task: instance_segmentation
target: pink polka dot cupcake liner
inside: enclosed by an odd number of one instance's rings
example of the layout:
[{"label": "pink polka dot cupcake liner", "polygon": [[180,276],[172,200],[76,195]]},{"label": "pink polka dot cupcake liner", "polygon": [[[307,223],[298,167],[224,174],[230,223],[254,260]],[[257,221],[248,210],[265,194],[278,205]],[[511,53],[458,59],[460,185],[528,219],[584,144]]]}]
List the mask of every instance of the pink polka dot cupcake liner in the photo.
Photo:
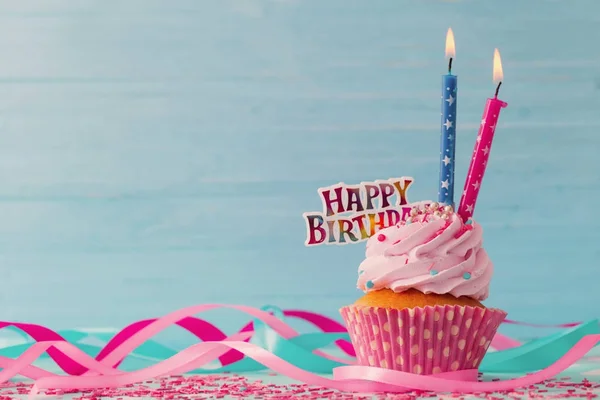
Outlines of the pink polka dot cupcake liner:
[{"label": "pink polka dot cupcake liner", "polygon": [[397,310],[382,308],[350,305],[341,309],[341,314],[344,319],[360,365],[379,367],[417,374],[427,375],[466,369],[477,369],[489,347],[492,339],[507,314],[503,310],[458,306],[438,306]]}]

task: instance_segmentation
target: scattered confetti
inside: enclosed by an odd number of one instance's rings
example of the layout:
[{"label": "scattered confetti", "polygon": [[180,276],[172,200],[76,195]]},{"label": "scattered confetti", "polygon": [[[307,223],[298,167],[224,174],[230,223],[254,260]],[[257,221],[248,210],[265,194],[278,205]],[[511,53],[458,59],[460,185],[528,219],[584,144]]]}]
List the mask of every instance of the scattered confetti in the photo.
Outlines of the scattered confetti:
[{"label": "scattered confetti", "polygon": [[[314,400],[323,399],[346,400],[404,400],[420,398],[453,399],[484,399],[489,400],[516,399],[556,399],[575,398],[590,399],[597,398],[600,393],[600,383],[584,380],[576,383],[569,378],[554,379],[517,390],[495,393],[458,394],[460,393],[443,394],[415,391],[402,394],[367,394],[345,393],[325,388],[311,386],[304,384],[293,384],[281,385],[265,382],[260,379],[252,379],[234,374],[222,374],[220,375],[206,375],[172,376],[118,389],[98,389],[82,391],[68,390],[49,390],[44,393],[48,396],[69,396],[74,400],[85,400],[113,398],[118,399],[134,398],[178,400],[183,399],[241,399],[276,400],[297,399]],[[0,386],[0,400],[14,399],[18,396],[25,399],[32,385],[27,383],[7,383]]]}]

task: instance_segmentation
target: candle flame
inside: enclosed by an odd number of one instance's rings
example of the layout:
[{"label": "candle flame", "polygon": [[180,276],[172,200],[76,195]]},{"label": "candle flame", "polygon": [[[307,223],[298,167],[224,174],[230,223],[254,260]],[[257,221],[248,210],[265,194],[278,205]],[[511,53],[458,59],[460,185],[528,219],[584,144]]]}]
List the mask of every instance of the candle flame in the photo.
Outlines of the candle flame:
[{"label": "candle flame", "polygon": [[454,58],[455,56],[455,43],[453,31],[450,27],[447,32],[446,39],[445,52],[446,58]]},{"label": "candle flame", "polygon": [[496,48],[494,52],[493,63],[493,77],[494,83],[498,83],[502,81],[503,79],[503,71],[501,59],[500,54],[497,48]]}]

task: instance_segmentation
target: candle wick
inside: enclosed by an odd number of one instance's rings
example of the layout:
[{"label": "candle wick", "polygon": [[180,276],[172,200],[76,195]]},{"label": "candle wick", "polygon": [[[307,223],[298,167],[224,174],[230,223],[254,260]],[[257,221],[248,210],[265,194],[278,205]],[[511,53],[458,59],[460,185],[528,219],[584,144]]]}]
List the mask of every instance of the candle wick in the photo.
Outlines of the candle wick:
[{"label": "candle wick", "polygon": [[452,66],[453,59],[451,56],[449,59],[448,70],[448,74],[451,74]]},{"label": "candle wick", "polygon": [[502,84],[502,82],[500,81],[497,86],[495,93],[495,98],[497,98],[500,88],[500,87]]}]

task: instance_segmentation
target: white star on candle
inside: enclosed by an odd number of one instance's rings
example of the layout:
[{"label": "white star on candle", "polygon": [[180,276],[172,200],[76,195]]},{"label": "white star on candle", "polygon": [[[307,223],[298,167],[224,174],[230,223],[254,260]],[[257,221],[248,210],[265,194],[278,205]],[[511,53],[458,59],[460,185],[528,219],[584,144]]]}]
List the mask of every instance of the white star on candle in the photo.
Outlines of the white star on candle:
[{"label": "white star on candle", "polygon": [[477,181],[471,185],[473,186],[475,190],[478,190],[480,186],[480,185],[479,181]]},{"label": "white star on candle", "polygon": [[481,141],[481,135],[478,135],[476,141],[479,142]]},{"label": "white star on candle", "polygon": [[451,164],[451,158],[450,158],[446,155],[443,160],[442,160],[445,166],[447,166],[450,162]]},{"label": "white star on candle", "polygon": [[490,129],[493,130],[495,129],[495,125],[493,125],[489,126]]},{"label": "white star on candle", "polygon": [[483,118],[481,121],[481,126],[484,126],[486,122],[485,118],[484,120]]},{"label": "white star on candle", "polygon": [[473,211],[473,205],[467,205],[466,207],[466,211],[472,213]]},{"label": "white star on candle", "polygon": [[452,95],[449,95],[449,98],[445,100],[445,101],[449,103],[449,107],[450,106],[454,103],[455,99]]},{"label": "white star on candle", "polygon": [[441,182],[441,187],[445,189],[448,189],[449,187],[449,182],[447,178],[446,180]]},{"label": "white star on candle", "polygon": [[447,119],[446,120],[445,124],[442,125],[446,127],[446,131],[447,130],[453,126],[453,122],[452,122]]},{"label": "white star on candle", "polygon": [[487,155],[489,152],[489,147],[487,146],[482,149],[482,150],[485,155]]}]

